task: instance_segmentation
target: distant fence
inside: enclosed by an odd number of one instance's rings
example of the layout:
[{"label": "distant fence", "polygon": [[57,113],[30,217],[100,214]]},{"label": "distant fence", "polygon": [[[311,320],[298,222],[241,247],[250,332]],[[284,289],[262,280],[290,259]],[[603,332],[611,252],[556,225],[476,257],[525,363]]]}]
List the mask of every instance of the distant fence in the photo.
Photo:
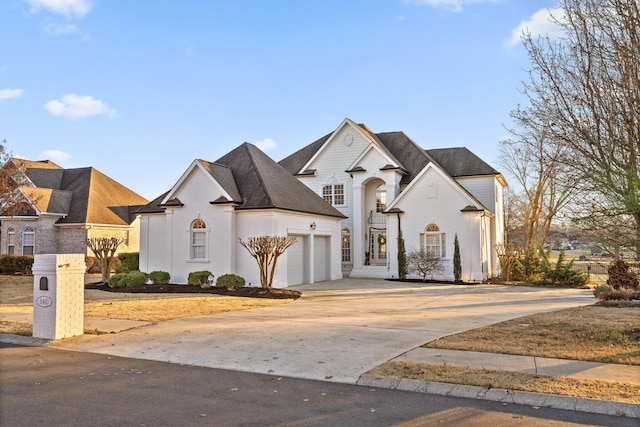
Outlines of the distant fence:
[{"label": "distant fence", "polygon": [[[608,276],[608,269],[611,264],[611,262],[575,261],[573,267],[575,270],[583,272],[589,276],[589,284],[596,285],[606,284]],[[640,276],[640,263],[636,262],[627,262],[630,266],[630,271],[634,272]]]}]

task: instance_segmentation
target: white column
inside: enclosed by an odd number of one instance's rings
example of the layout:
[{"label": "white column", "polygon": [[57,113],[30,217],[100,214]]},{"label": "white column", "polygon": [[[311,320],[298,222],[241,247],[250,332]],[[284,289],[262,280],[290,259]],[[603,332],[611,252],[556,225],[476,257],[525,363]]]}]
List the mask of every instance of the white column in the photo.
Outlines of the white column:
[{"label": "white column", "polygon": [[366,233],[365,221],[363,212],[364,206],[364,187],[361,185],[353,185],[353,230],[351,238],[352,238],[353,252],[353,270],[362,269],[364,262],[364,253],[366,245],[365,233]]}]

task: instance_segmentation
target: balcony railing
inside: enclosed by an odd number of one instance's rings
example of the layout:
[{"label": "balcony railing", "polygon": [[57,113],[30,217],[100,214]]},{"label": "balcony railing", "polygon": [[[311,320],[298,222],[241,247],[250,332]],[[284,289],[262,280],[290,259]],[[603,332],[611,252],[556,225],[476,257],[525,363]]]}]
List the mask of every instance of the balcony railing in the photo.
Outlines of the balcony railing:
[{"label": "balcony railing", "polygon": [[380,212],[378,212],[371,210],[369,214],[368,221],[368,223],[373,225],[374,224],[379,225],[386,224],[386,219],[384,214]]}]

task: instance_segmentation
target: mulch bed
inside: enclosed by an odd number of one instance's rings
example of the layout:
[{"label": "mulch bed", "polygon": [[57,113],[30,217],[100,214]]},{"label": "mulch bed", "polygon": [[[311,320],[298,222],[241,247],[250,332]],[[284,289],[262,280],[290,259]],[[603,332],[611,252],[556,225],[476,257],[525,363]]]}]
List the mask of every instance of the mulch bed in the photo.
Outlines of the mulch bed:
[{"label": "mulch bed", "polygon": [[198,294],[211,294],[227,296],[249,297],[254,298],[287,299],[297,299],[302,295],[301,292],[295,290],[274,288],[269,289],[256,287],[244,287],[236,289],[217,288],[215,287],[204,288],[197,286],[188,285],[168,284],[161,285],[153,284],[148,284],[136,286],[114,287],[116,288],[109,287],[107,283],[99,282],[85,285],[85,289],[92,289],[111,292],[126,293],[169,293]]}]

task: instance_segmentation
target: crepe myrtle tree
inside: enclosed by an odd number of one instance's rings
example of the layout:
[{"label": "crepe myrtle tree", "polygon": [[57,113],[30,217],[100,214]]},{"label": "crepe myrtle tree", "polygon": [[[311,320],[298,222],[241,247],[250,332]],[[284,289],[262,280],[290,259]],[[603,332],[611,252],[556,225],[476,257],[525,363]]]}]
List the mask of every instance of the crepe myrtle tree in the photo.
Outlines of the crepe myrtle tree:
[{"label": "crepe myrtle tree", "polygon": [[278,236],[267,236],[250,237],[245,241],[238,239],[241,245],[247,249],[251,256],[255,259],[258,264],[260,272],[260,280],[262,288],[272,288],[273,281],[276,269],[278,258],[291,246],[296,242],[296,237]]},{"label": "crepe myrtle tree", "polygon": [[100,263],[102,276],[101,280],[106,283],[110,277],[112,267],[115,259],[114,257],[118,247],[123,242],[123,238],[109,237],[95,237],[87,239],[87,245],[94,254]]}]

